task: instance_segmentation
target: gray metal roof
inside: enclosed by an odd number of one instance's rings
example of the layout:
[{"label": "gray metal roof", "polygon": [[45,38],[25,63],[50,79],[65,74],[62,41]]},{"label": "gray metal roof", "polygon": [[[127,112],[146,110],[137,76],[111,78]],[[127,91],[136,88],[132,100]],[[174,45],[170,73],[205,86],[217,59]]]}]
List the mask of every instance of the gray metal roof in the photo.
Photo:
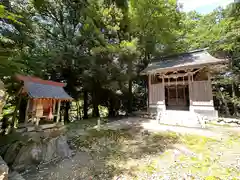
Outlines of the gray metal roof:
[{"label": "gray metal roof", "polygon": [[56,86],[44,84],[32,82],[25,82],[24,85],[25,89],[30,97],[35,98],[48,98],[57,99],[68,100],[72,100],[72,96],[71,98],[64,90],[63,87],[59,86]]},{"label": "gray metal roof", "polygon": [[193,67],[205,65],[216,64],[224,62],[226,62],[226,59],[219,59],[212,56],[208,53],[206,49],[202,49],[200,50],[196,50],[191,52],[183,53],[181,54],[168,56],[154,59],[153,62],[149,64],[147,68],[142,71],[141,74],[148,74],[152,73],[157,70],[159,71],[170,70],[179,69],[183,69],[187,67]]}]

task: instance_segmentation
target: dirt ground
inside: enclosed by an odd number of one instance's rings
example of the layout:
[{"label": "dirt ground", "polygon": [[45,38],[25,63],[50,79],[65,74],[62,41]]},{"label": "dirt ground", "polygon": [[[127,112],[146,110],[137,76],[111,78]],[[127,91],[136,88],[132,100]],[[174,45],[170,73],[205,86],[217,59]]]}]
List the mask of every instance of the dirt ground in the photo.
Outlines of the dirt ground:
[{"label": "dirt ground", "polygon": [[128,124],[123,126],[119,126],[113,130],[103,130],[99,131],[93,130],[83,130],[77,126],[71,126],[68,132],[70,145],[74,149],[75,153],[71,158],[45,166],[40,167],[36,171],[25,174],[24,177],[28,180],[38,180],[42,179],[47,180],[86,180],[93,179],[100,180],[111,179],[115,180],[138,179],[142,180],[157,179],[204,179],[208,180],[213,179],[240,179],[240,135],[237,130],[231,131],[231,129],[220,129],[221,127],[211,129],[212,133],[216,133],[216,138],[212,137],[205,137],[203,133],[200,135],[166,131],[159,132],[159,131],[154,132],[145,130],[138,123],[132,124]]}]

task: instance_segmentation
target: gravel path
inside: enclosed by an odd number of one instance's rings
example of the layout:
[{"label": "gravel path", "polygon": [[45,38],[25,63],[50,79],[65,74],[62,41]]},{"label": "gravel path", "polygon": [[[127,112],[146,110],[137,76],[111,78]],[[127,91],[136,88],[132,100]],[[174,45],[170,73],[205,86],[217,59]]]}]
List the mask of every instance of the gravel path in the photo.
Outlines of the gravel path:
[{"label": "gravel path", "polygon": [[[216,139],[220,141],[226,140],[229,134],[234,133],[239,133],[239,130],[235,128],[221,128],[223,127],[206,129],[180,127],[161,125],[156,124],[154,121],[138,118],[130,118],[108,123],[101,128],[106,129],[111,129],[116,130],[128,127],[143,128],[142,133],[135,135],[135,139],[125,142],[123,148],[122,146],[118,149],[113,149],[110,151],[116,151],[119,156],[126,154],[131,151],[134,155],[143,151],[141,150],[152,152],[141,157],[133,158],[133,156],[128,156],[123,160],[107,164],[107,156],[100,153],[103,152],[97,152],[100,157],[95,157],[96,153],[91,153],[88,149],[85,151],[76,150],[75,155],[68,159],[42,167],[30,173],[25,174],[24,177],[27,180],[69,180],[112,179],[116,179],[120,180],[131,179],[134,177],[140,177],[144,180],[153,179],[160,176],[162,180],[172,177],[182,177],[186,179],[188,175],[187,167],[193,166],[187,161],[183,163],[178,160],[183,156],[186,157],[195,157],[196,153],[184,145],[180,144],[175,144],[170,146],[165,150],[163,155],[163,150],[158,147],[163,146],[163,143],[155,142],[153,140],[153,144],[149,144],[149,140],[144,137],[149,137],[148,132],[175,132],[181,134],[199,135]],[[239,168],[240,156],[240,143],[235,143],[227,145],[220,143],[221,144],[211,145],[213,155],[219,154],[219,161],[225,166],[227,166]],[[111,172],[108,168],[113,166],[121,169],[121,175],[117,174],[116,175],[112,174],[109,176],[104,176],[104,174]],[[73,136],[83,136],[89,134],[80,129],[79,132],[73,132],[69,131],[69,137],[73,138]],[[103,178],[100,176],[94,177],[92,176],[97,173],[103,174]],[[104,141],[100,144],[106,143],[107,139],[101,139],[95,141]],[[139,167],[144,168],[139,172]],[[146,130],[147,134],[143,136],[143,134]],[[155,172],[156,168],[161,170]],[[113,172],[117,172],[115,168]]]},{"label": "gravel path", "polygon": [[240,133],[240,128],[232,127],[227,127],[211,126],[204,129],[202,128],[194,128],[175,126],[171,126],[162,124],[158,124],[155,120],[146,119],[142,118],[127,118],[125,119],[109,123],[108,123],[103,127],[106,129],[112,129],[114,130],[123,128],[128,127],[140,127],[144,129],[145,130],[152,132],[173,132],[182,134],[186,134],[204,136],[221,140],[223,138],[225,138],[228,133]]}]

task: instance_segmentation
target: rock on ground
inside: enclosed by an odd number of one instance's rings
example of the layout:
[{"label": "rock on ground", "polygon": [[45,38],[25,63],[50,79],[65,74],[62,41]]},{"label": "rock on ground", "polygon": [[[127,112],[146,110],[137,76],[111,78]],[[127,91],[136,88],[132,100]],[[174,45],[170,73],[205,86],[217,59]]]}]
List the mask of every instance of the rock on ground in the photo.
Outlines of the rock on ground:
[{"label": "rock on ground", "polygon": [[0,159],[0,180],[7,180],[8,178],[8,171],[9,169],[6,163],[2,158],[1,156]]},{"label": "rock on ground", "polygon": [[9,179],[7,180],[25,180],[20,174],[15,171],[9,174]]},{"label": "rock on ground", "polygon": [[27,144],[21,147],[13,163],[12,168],[17,171],[22,171],[27,168],[33,165],[36,165],[40,163],[46,163],[50,162],[54,159],[59,158],[63,158],[71,156],[71,151],[67,143],[67,140],[65,136],[59,136],[54,138],[43,140],[39,142],[30,142]]}]

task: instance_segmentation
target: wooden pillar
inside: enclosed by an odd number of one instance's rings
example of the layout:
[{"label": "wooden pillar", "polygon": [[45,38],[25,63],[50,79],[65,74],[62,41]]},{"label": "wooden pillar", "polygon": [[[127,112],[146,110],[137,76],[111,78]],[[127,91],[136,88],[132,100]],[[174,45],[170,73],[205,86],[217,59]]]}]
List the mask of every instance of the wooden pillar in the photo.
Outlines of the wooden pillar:
[{"label": "wooden pillar", "polygon": [[207,73],[208,77],[208,84],[207,88],[208,88],[209,97],[211,105],[215,105],[213,103],[213,94],[212,90],[211,77],[209,70],[208,71]]},{"label": "wooden pillar", "polygon": [[61,124],[64,125],[64,117],[62,117],[61,120]]},{"label": "wooden pillar", "polygon": [[30,103],[30,99],[28,99],[26,108],[25,113],[25,124],[29,123],[28,122],[28,111]]},{"label": "wooden pillar", "polygon": [[166,99],[165,94],[165,82],[164,75],[162,75],[162,79],[163,93],[163,103],[165,106],[165,97]]},{"label": "wooden pillar", "polygon": [[147,102],[147,106],[149,109],[150,101],[150,82],[151,80],[150,73],[147,77],[147,79],[148,83],[147,81],[148,87],[148,93]]},{"label": "wooden pillar", "polygon": [[150,73],[148,76],[148,107],[150,107],[151,102],[152,104],[152,100],[151,95],[152,97],[151,90],[151,79],[152,81],[151,77],[152,77]]},{"label": "wooden pillar", "polygon": [[57,117],[56,121],[58,124],[60,117],[60,108],[61,102],[62,101],[58,100],[57,113]]},{"label": "wooden pillar", "polygon": [[177,81],[177,76],[176,78],[176,103],[178,106],[178,94]]},{"label": "wooden pillar", "polygon": [[185,84],[183,87],[184,100],[184,105],[186,103],[186,99],[185,90]]},{"label": "wooden pillar", "polygon": [[192,89],[191,76],[190,72],[188,72],[188,81],[189,91],[189,95],[190,107],[192,104]]},{"label": "wooden pillar", "polygon": [[168,104],[169,106],[170,93],[170,88],[169,90],[170,86],[170,78],[168,76]]},{"label": "wooden pillar", "polygon": [[57,100],[53,99],[53,108],[52,112],[53,110],[53,115],[55,115],[55,111],[56,101]]},{"label": "wooden pillar", "polygon": [[211,78],[209,70],[208,70],[207,74],[208,78],[209,83],[211,80]]},{"label": "wooden pillar", "polygon": [[36,113],[35,122],[36,126],[38,126],[40,121],[40,117],[42,117],[43,113],[43,100],[41,99],[37,99],[36,102]]},{"label": "wooden pillar", "polygon": [[32,106],[32,111],[35,112],[36,110],[36,99],[32,99],[33,103],[32,101],[33,105]]}]

